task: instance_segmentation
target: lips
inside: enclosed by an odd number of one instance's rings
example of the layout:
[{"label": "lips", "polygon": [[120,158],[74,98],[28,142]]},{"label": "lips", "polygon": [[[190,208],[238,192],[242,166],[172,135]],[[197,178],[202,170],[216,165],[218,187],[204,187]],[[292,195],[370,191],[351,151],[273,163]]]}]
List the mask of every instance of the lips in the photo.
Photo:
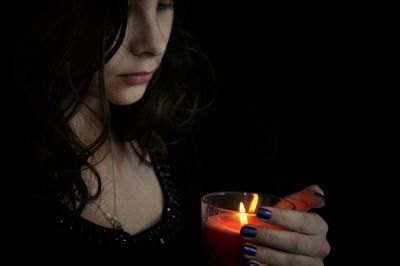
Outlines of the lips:
[{"label": "lips", "polygon": [[138,85],[146,83],[150,81],[155,71],[154,69],[153,71],[147,72],[149,71],[136,72],[134,73],[122,74],[118,76],[121,77],[121,78],[127,85],[132,86]]}]

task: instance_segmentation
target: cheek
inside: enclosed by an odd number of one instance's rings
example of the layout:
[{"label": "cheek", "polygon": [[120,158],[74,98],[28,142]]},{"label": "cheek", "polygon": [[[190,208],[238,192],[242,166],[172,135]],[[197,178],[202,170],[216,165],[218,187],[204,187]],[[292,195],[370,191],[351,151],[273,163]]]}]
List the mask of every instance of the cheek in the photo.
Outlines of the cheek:
[{"label": "cheek", "polygon": [[105,63],[104,68],[104,79],[106,79],[106,77],[110,75],[111,72],[113,72],[113,69],[120,65],[123,60],[124,56],[125,44],[125,40],[115,53],[109,60],[109,61]]},{"label": "cheek", "polygon": [[172,28],[173,18],[161,18],[160,23],[160,29],[163,36],[166,41],[168,42],[169,38],[171,34]]}]

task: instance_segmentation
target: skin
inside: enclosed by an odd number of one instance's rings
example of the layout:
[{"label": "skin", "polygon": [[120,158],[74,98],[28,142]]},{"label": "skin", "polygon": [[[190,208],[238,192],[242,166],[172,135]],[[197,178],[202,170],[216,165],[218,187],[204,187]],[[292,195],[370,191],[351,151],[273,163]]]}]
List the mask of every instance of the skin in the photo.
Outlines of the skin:
[{"label": "skin", "polygon": [[278,230],[260,226],[248,225],[257,229],[257,234],[253,237],[243,237],[247,244],[257,248],[256,255],[248,255],[244,254],[244,257],[261,266],[324,266],[323,259],[330,254],[330,246],[326,237],[328,230],[328,225],[318,214],[306,211],[313,208],[322,208],[325,204],[323,198],[313,193],[319,193],[324,195],[323,191],[316,185],[312,185],[303,190],[288,196],[286,198],[292,200],[298,208],[296,210],[284,209],[285,206],[273,207],[265,207],[273,213],[270,219],[266,219],[258,218],[263,221],[287,228],[289,230]]}]

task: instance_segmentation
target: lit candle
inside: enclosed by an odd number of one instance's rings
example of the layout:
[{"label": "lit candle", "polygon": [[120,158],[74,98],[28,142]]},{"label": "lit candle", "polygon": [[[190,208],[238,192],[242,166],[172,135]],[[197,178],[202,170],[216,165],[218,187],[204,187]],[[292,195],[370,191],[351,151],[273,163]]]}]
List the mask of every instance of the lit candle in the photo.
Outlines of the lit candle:
[{"label": "lit candle", "polygon": [[243,203],[241,202],[237,211],[226,212],[218,215],[211,216],[205,221],[204,230],[204,241],[211,265],[228,266],[244,266],[246,262],[242,254],[242,247],[245,242],[240,235],[240,230],[243,225],[250,224],[264,226],[267,224],[257,219],[255,213],[259,196],[255,193],[247,213]]}]

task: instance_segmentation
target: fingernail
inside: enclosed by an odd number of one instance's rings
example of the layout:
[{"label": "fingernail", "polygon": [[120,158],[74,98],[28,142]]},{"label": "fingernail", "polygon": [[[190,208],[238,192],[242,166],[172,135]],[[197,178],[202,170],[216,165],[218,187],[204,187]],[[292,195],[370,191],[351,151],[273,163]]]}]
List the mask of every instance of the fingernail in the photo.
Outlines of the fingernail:
[{"label": "fingernail", "polygon": [[259,208],[257,211],[257,217],[264,219],[270,219],[272,215],[272,212],[269,210],[265,208]]},{"label": "fingernail", "polygon": [[326,199],[324,194],[323,196],[323,194],[318,192],[314,192],[314,195],[318,197],[324,201],[326,204]]},{"label": "fingernail", "polygon": [[243,248],[243,252],[244,254],[253,256],[256,255],[257,251],[256,247],[255,247],[248,245],[244,245]]},{"label": "fingernail", "polygon": [[250,262],[249,261],[248,266],[259,266],[259,264],[254,262]]},{"label": "fingernail", "polygon": [[255,237],[257,234],[257,229],[253,227],[247,226],[248,225],[241,227],[240,233],[242,236],[249,237]]}]

